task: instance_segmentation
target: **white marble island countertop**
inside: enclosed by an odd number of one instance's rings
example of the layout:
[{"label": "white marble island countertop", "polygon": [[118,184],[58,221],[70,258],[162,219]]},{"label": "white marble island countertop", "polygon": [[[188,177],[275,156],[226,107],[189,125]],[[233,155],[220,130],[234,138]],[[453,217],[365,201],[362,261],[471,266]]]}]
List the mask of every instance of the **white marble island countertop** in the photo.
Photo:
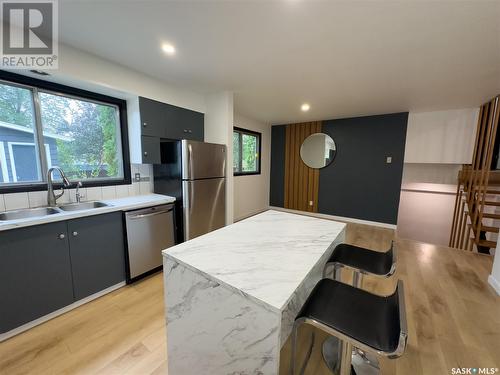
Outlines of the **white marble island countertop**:
[{"label": "white marble island countertop", "polygon": [[163,251],[164,256],[169,256],[189,267],[195,268],[216,280],[258,299],[278,310],[283,310],[289,299],[324,253],[327,248],[332,244],[345,227],[344,223],[270,210],[260,214],[181,244]]},{"label": "white marble island countertop", "polygon": [[290,333],[295,317],[315,284],[321,278],[322,270],[334,247],[345,239],[345,224],[328,220],[271,210],[162,251],[164,258],[165,297],[166,308],[169,374],[212,374],[253,373],[278,374],[280,349]]}]

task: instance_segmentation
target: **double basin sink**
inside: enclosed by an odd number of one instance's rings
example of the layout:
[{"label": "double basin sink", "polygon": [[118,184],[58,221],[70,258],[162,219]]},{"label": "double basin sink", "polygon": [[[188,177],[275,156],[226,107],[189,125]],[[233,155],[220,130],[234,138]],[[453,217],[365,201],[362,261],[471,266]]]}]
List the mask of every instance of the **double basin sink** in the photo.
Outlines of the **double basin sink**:
[{"label": "double basin sink", "polygon": [[77,211],[93,209],[97,208],[106,207],[110,205],[103,202],[97,201],[92,202],[72,203],[65,204],[55,207],[45,207],[24,209],[0,213],[0,221],[5,221],[29,218],[42,217],[51,215],[56,214],[67,211]]}]

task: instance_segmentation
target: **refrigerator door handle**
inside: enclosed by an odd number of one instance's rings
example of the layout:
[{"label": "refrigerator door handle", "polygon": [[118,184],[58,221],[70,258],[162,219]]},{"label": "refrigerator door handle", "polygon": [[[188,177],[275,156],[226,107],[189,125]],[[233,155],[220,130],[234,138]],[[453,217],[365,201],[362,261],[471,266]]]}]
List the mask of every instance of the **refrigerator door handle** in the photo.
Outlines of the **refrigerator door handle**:
[{"label": "refrigerator door handle", "polygon": [[183,181],[182,191],[183,197],[183,213],[184,235],[184,239],[185,241],[189,239],[190,228],[189,221],[189,216],[190,206],[191,198],[190,200],[191,189],[189,189],[189,185],[187,181]]}]

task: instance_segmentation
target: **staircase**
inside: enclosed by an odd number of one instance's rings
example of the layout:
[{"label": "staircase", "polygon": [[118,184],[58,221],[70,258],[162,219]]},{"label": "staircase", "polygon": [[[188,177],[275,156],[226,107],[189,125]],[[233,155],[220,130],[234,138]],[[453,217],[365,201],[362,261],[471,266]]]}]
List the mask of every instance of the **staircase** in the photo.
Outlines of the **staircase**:
[{"label": "staircase", "polygon": [[482,105],[479,113],[474,151],[472,164],[463,165],[462,169],[459,173],[452,226],[450,237],[449,246],[489,254],[491,249],[496,247],[496,238],[499,232],[500,222],[500,170],[491,170],[492,164],[497,164],[498,146],[495,142],[498,128],[500,113],[500,95],[488,102]]}]

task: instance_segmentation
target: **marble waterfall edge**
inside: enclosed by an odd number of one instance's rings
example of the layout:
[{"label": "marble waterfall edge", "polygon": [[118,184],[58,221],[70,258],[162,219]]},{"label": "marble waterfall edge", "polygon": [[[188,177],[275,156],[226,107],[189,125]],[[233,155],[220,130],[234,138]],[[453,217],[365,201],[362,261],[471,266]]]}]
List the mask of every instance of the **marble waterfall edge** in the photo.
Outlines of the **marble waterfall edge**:
[{"label": "marble waterfall edge", "polygon": [[280,312],[257,303],[246,295],[229,288],[196,272],[167,256],[164,261],[165,295],[168,344],[167,348],[169,375],[234,374],[277,374],[279,366],[280,334],[279,330],[281,317]]}]

